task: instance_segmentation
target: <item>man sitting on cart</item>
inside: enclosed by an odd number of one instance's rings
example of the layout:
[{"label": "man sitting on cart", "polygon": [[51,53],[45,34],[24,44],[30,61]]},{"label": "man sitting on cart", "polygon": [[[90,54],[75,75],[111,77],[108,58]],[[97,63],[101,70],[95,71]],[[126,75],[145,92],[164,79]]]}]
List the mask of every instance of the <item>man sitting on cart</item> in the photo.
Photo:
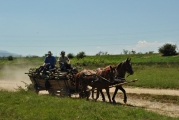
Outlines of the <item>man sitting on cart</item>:
[{"label": "man sitting on cart", "polygon": [[46,57],[44,61],[43,66],[47,66],[48,71],[49,70],[55,68],[56,62],[56,58],[53,56],[52,55],[51,51],[48,51],[47,57]]},{"label": "man sitting on cart", "polygon": [[48,51],[47,55],[42,66],[40,66],[40,68],[38,70],[38,74],[40,74],[40,73],[43,69],[43,73],[45,73],[45,72],[50,70],[54,68],[55,68],[56,62],[56,58],[53,56],[52,55],[51,51]]},{"label": "man sitting on cart", "polygon": [[73,69],[72,65],[70,63],[70,59],[66,56],[65,55],[65,51],[61,51],[61,54],[59,55],[61,55],[58,59],[59,64],[61,69],[61,71],[67,71],[67,69]]}]

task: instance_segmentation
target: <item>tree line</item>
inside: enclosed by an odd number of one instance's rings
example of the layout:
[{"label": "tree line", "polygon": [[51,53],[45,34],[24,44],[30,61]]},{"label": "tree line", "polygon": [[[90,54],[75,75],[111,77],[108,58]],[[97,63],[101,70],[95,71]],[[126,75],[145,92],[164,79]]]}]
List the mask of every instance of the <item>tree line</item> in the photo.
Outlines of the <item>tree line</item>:
[{"label": "tree line", "polygon": [[[161,55],[162,53],[162,56],[170,56],[179,54],[177,52],[178,47],[177,49],[177,45],[168,43],[164,44],[163,46],[159,47],[158,51]],[[86,57],[86,53],[83,51],[80,52],[76,55],[75,55],[72,53],[67,54],[67,55],[70,59],[76,57],[77,59],[81,59],[85,57]],[[134,50],[131,51],[127,50],[123,50],[123,54],[136,54],[136,51]],[[105,55],[111,55],[107,53],[109,52],[105,52],[99,51],[96,55],[96,56]],[[0,57],[0,59],[6,59],[6,58],[10,61],[12,61],[14,59],[13,56],[9,56],[7,57]],[[150,51],[146,54],[153,54],[153,51]],[[37,56],[25,56],[28,57],[39,57]],[[141,54],[143,53],[139,53],[137,54]]]}]

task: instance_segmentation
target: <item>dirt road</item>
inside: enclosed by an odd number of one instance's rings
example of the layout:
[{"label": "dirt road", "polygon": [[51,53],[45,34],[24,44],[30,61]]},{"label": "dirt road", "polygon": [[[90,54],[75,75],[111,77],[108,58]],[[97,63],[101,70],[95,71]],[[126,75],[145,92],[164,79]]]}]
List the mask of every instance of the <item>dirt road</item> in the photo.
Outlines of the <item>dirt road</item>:
[{"label": "dirt road", "polygon": [[[124,89],[125,89],[127,93],[133,93],[142,94],[146,94],[161,95],[166,95],[179,96],[179,90],[169,89],[152,89],[146,88],[132,87],[124,87]],[[110,88],[110,91],[114,91],[116,89],[114,88]]]},{"label": "dirt road", "polygon": [[[170,103],[164,103],[147,100],[142,99],[137,97],[131,97],[130,95],[126,95],[128,96],[128,100],[127,105],[129,106],[143,108],[150,111],[157,112],[157,113],[173,117],[179,117],[179,105]],[[135,93],[140,95],[141,94],[145,94],[162,95],[166,95],[179,96],[179,90],[161,89],[153,89],[141,88],[135,87],[137,88],[132,88],[124,86],[124,88],[126,91],[126,93]],[[30,82],[29,78],[27,76],[27,79],[15,80],[4,80],[0,79],[0,89],[10,90],[11,91],[15,91],[18,86],[20,86],[24,88],[25,86],[24,82],[29,84]],[[117,104],[118,103],[124,104],[123,103],[123,93],[122,95],[120,90],[117,92],[121,94],[116,97]],[[113,92],[114,90],[114,88],[110,88],[110,91]],[[43,94],[47,92],[39,92]],[[106,100],[108,100],[107,98],[106,96]],[[101,100],[101,98],[98,99]]]}]

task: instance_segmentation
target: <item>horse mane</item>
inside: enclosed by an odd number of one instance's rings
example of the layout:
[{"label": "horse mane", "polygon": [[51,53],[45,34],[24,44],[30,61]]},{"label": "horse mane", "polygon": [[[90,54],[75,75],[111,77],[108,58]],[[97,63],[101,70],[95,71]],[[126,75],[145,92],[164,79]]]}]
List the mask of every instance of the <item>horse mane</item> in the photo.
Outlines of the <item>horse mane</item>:
[{"label": "horse mane", "polygon": [[118,64],[116,68],[116,69],[120,67],[121,67],[124,62],[122,62]]},{"label": "horse mane", "polygon": [[111,66],[114,70],[116,67],[117,66],[111,65],[108,66],[107,65],[104,69],[105,71],[109,71],[110,70],[110,66]]}]

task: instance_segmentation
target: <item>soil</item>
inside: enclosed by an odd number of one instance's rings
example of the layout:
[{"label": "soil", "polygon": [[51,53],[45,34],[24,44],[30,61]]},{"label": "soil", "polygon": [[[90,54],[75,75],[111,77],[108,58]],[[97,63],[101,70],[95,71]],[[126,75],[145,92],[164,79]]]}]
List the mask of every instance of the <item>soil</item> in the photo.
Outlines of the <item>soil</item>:
[{"label": "soil", "polygon": [[[143,98],[138,96],[140,96],[140,94],[145,94],[160,95],[177,96],[179,96],[179,90],[163,89],[157,89],[141,88],[135,87],[137,88],[133,88],[125,86],[124,87],[124,88],[126,91],[128,98],[128,102],[124,105],[131,107],[143,108],[150,111],[156,112],[160,114],[179,118],[179,106],[178,104],[170,103],[165,103],[153,101],[145,99],[141,99]],[[25,88],[25,86],[24,82],[28,84],[32,83],[31,82],[28,77],[22,77],[24,78],[20,80],[4,79],[0,79],[0,89],[8,90],[11,91],[15,91],[19,86],[23,88]],[[116,100],[117,104],[124,104],[123,101],[123,93],[122,95],[120,89],[116,97]],[[113,92],[114,90],[114,88],[110,88],[110,91]],[[46,90],[44,93],[42,90],[41,94],[46,94]],[[132,94],[133,94],[134,93],[139,95],[129,95]],[[107,96],[106,98],[107,102],[108,102]],[[98,99],[101,101],[101,98]],[[77,97],[76,95],[73,96]],[[130,94],[128,94],[129,92]]]}]

